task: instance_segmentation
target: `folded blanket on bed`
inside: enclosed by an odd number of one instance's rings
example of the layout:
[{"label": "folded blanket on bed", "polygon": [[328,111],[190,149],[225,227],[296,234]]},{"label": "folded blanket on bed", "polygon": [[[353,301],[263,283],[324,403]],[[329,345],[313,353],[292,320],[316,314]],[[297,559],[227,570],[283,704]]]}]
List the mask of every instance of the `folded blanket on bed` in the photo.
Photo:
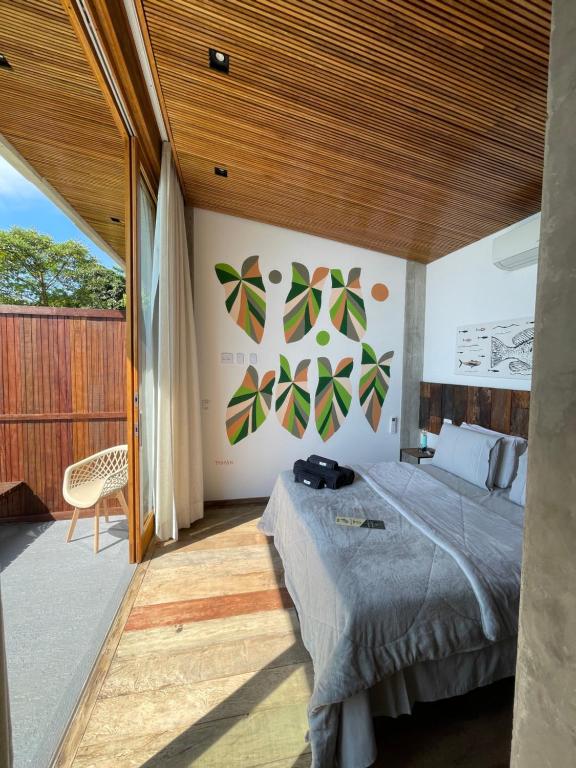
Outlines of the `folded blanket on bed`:
[{"label": "folded blanket on bed", "polygon": [[[354,482],[355,476],[354,471],[347,467],[325,467],[318,463],[311,461],[309,457],[308,461],[298,460],[294,463],[293,469],[295,478],[297,482],[303,482],[311,487],[317,488],[321,488],[325,487],[333,490],[337,490]],[[319,478],[322,482],[319,484],[308,482],[313,478]]]},{"label": "folded blanket on bed", "polygon": [[[273,537],[285,567],[285,582],[298,611],[303,640],[313,659],[315,678],[309,709],[310,736],[314,768],[334,768],[337,752],[340,703],[377,683],[388,675],[422,660],[440,659],[453,654],[487,646],[493,637],[514,636],[516,629],[522,528],[503,519],[492,521],[499,527],[494,537],[480,519],[488,511],[410,464],[385,463],[355,468],[362,478],[336,493],[328,490],[313,491],[292,481],[291,473],[283,473],[278,479],[259,527]],[[335,524],[337,515],[384,520],[386,529],[348,528]],[[357,768],[369,765],[375,756],[359,749]],[[421,493],[429,506],[422,507],[417,499]],[[480,572],[485,557],[486,579]]]}]

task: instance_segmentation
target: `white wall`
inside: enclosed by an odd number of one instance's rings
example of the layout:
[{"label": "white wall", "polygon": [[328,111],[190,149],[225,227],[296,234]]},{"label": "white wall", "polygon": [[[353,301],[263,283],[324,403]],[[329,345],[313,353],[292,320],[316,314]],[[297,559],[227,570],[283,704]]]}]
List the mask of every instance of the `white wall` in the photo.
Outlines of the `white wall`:
[{"label": "white wall", "polygon": [[456,328],[462,325],[534,316],[537,265],[510,272],[499,269],[492,264],[492,242],[503,230],[444,257],[428,265],[427,275],[424,360],[423,381],[530,390],[530,379],[492,378],[455,374],[455,364]]},{"label": "white wall", "polygon": [[[399,435],[388,433],[390,417],[400,417],[401,407],[406,262],[400,259],[316,237],[203,210],[194,210],[194,259],[195,309],[199,349],[201,398],[203,402],[203,427],[206,500],[269,495],[279,470],[290,468],[295,460],[316,453],[337,458],[341,463],[398,459]],[[378,431],[374,433],[366,420],[357,396],[362,345],[349,339],[335,329],[329,317],[330,275],[325,281],[321,313],[314,329],[298,342],[286,344],[283,331],[284,302],[290,286],[292,261],[302,262],[312,272],[315,267],[341,268],[346,278],[351,267],[359,266],[368,320],[367,332],[362,340],[371,345],[378,356],[389,350],[394,350],[390,385]],[[300,360],[310,357],[309,384],[312,401],[310,421],[303,439],[294,437],[280,425],[272,402],[270,413],[261,428],[233,446],[228,441],[225,425],[227,403],[242,381],[247,365],[221,365],[221,352],[255,352],[258,356],[256,367],[260,375],[273,368],[278,374],[279,354],[285,354],[293,370]],[[244,259],[255,254],[260,255],[260,266],[267,292],[267,318],[262,342],[258,344],[236,325],[224,307],[224,291],[215,274],[214,265],[224,261],[239,270]],[[328,357],[334,367],[345,355],[354,357],[351,409],[343,425],[329,441],[323,442],[316,429],[313,404],[317,378],[317,357]],[[385,302],[376,302],[370,294],[373,283],[386,283],[391,294]],[[327,329],[331,337],[331,343],[323,348],[316,343],[316,332]],[[283,274],[282,283],[273,285],[267,275],[274,268]]]}]

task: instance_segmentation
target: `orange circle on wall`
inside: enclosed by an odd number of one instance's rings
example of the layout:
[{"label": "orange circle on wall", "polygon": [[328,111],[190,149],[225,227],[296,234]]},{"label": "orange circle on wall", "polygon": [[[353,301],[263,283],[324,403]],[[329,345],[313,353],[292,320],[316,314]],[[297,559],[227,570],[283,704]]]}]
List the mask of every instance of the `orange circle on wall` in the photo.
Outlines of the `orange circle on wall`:
[{"label": "orange circle on wall", "polygon": [[372,288],[371,293],[372,297],[377,301],[382,302],[386,300],[389,296],[389,289],[385,284],[381,283],[376,283]]}]

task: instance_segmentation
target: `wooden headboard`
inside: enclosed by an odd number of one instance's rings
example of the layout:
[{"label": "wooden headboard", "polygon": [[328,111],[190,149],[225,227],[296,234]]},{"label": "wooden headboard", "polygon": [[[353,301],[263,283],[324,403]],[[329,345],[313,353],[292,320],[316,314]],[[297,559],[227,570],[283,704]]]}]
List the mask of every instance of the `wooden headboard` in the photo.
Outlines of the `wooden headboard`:
[{"label": "wooden headboard", "polygon": [[445,418],[450,419],[456,426],[464,421],[477,424],[504,433],[528,437],[528,430],[530,399],[530,392],[516,390],[421,382],[420,391],[420,415],[419,424],[420,428],[438,434]]}]

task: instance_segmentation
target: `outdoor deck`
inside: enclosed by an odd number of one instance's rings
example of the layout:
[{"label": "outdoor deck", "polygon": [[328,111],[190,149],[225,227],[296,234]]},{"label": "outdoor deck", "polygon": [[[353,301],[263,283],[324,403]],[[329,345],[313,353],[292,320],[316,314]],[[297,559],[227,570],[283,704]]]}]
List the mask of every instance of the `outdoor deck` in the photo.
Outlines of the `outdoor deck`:
[{"label": "outdoor deck", "polygon": [[49,521],[37,523],[3,523],[0,527],[0,562],[3,612],[14,752],[14,768],[47,768],[63,735],[135,570],[128,562],[128,534],[126,518],[122,515],[101,523],[101,549],[97,556],[93,552],[93,519],[82,519],[78,521],[73,541],[65,543],[69,521]]}]

